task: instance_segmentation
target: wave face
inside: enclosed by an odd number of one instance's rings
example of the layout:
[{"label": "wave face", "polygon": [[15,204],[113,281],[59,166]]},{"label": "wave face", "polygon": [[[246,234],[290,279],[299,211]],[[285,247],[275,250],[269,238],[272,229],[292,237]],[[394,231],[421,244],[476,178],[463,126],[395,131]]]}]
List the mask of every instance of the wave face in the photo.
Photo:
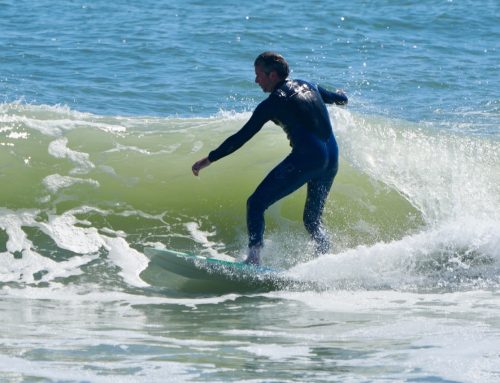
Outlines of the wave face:
[{"label": "wave face", "polygon": [[[147,258],[142,254],[145,246],[163,246],[219,257],[242,257],[246,247],[245,201],[261,179],[290,149],[281,128],[269,124],[240,151],[204,170],[198,178],[191,175],[190,166],[244,123],[249,114],[221,113],[209,118],[162,118],[102,116],[78,112],[65,107],[16,104],[2,104],[0,112],[0,175],[2,180],[0,218],[1,283],[17,285],[78,281],[128,289],[148,285]],[[301,190],[270,208],[267,214],[265,263],[289,268],[299,263],[291,272],[314,277],[333,285],[346,280],[372,289],[384,285],[423,288],[457,284],[498,283],[500,236],[499,145],[497,141],[439,133],[431,128],[404,121],[356,114],[333,107],[331,113],[341,151],[341,168],[329,198],[324,217],[325,225],[331,234],[334,250],[332,255],[315,260],[301,222],[305,191]]]}]

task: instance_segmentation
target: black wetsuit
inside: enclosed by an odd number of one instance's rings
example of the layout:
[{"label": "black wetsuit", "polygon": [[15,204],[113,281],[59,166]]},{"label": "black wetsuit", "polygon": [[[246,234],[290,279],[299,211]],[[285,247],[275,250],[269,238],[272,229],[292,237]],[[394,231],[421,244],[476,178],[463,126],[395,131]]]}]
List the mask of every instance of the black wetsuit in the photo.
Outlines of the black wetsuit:
[{"label": "black wetsuit", "polygon": [[321,225],[321,217],[327,197],[338,169],[338,149],[325,103],[347,104],[347,97],[342,94],[330,92],[320,87],[301,80],[286,80],[279,83],[266,100],[260,103],[247,123],[236,133],[228,138],[215,150],[210,153],[208,158],[212,162],[216,161],[238,149],[258,132],[266,122],[272,121],[281,126],[288,136],[292,150],[290,154],[268,174],[247,201],[247,222],[249,238],[249,247],[262,246],[265,225],[264,212],[271,205],[307,183],[307,196],[303,218],[306,229],[318,245],[318,251],[327,252],[329,244]]}]

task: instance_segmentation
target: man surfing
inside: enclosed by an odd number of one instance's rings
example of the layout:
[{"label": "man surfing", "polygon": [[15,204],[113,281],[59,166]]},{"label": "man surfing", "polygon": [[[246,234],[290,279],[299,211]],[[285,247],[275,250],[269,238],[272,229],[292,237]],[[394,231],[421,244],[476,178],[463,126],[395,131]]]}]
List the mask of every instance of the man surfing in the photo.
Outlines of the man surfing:
[{"label": "man surfing", "polygon": [[264,52],[257,57],[254,63],[256,77],[255,82],[270,96],[257,106],[248,122],[237,132],[228,138],[216,149],[210,152],[208,156],[196,162],[192,167],[193,175],[198,176],[200,170],[237,150],[257,133],[267,121],[272,121],[281,126],[287,135],[292,149],[291,153],[267,175],[247,201],[248,254],[245,263],[259,266],[265,226],[264,211],[274,203],[307,184],[307,194],[303,217],[304,226],[315,242],[317,252],[326,253],[329,249],[329,241],[322,224],[321,218],[326,200],[338,170],[338,149],[327,109],[325,104],[347,105],[348,99],[342,91],[331,92],[319,86],[300,80],[288,80],[289,66],[283,56],[274,52]]}]

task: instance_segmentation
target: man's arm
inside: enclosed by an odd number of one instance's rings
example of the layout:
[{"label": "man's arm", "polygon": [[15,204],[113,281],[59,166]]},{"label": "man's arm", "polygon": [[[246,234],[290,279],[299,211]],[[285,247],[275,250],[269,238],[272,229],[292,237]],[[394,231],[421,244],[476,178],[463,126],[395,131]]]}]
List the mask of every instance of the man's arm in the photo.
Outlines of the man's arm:
[{"label": "man's arm", "polygon": [[236,133],[229,137],[216,149],[210,152],[208,156],[196,162],[192,167],[193,174],[197,176],[200,170],[208,166],[212,163],[236,151],[255,135],[269,119],[267,110],[269,109],[265,100],[257,107],[248,122]]},{"label": "man's arm", "polygon": [[267,99],[259,104],[246,124],[236,133],[229,137],[216,149],[210,152],[208,156],[210,162],[214,162],[232,153],[237,150],[253,137],[262,127],[270,119],[269,114],[269,110],[273,108],[269,103],[269,99]]},{"label": "man's arm", "polygon": [[345,105],[348,103],[348,99],[344,92],[343,91],[339,89],[335,92],[331,92],[322,87],[318,86],[318,89],[321,96],[324,102],[328,104]]}]

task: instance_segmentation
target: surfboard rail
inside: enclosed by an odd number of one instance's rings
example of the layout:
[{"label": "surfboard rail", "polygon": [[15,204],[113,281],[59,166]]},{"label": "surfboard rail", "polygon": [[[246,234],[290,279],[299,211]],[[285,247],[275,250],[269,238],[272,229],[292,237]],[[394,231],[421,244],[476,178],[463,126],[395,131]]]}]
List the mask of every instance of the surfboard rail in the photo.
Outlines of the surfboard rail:
[{"label": "surfboard rail", "polygon": [[287,276],[285,270],[280,270],[262,266],[249,265],[241,262],[223,260],[215,258],[210,258],[199,255],[191,254],[169,249],[145,248],[145,253],[150,259],[151,263],[173,273],[189,279],[212,281],[222,281],[249,286],[273,288],[278,289],[284,288],[292,283],[297,282]]}]

